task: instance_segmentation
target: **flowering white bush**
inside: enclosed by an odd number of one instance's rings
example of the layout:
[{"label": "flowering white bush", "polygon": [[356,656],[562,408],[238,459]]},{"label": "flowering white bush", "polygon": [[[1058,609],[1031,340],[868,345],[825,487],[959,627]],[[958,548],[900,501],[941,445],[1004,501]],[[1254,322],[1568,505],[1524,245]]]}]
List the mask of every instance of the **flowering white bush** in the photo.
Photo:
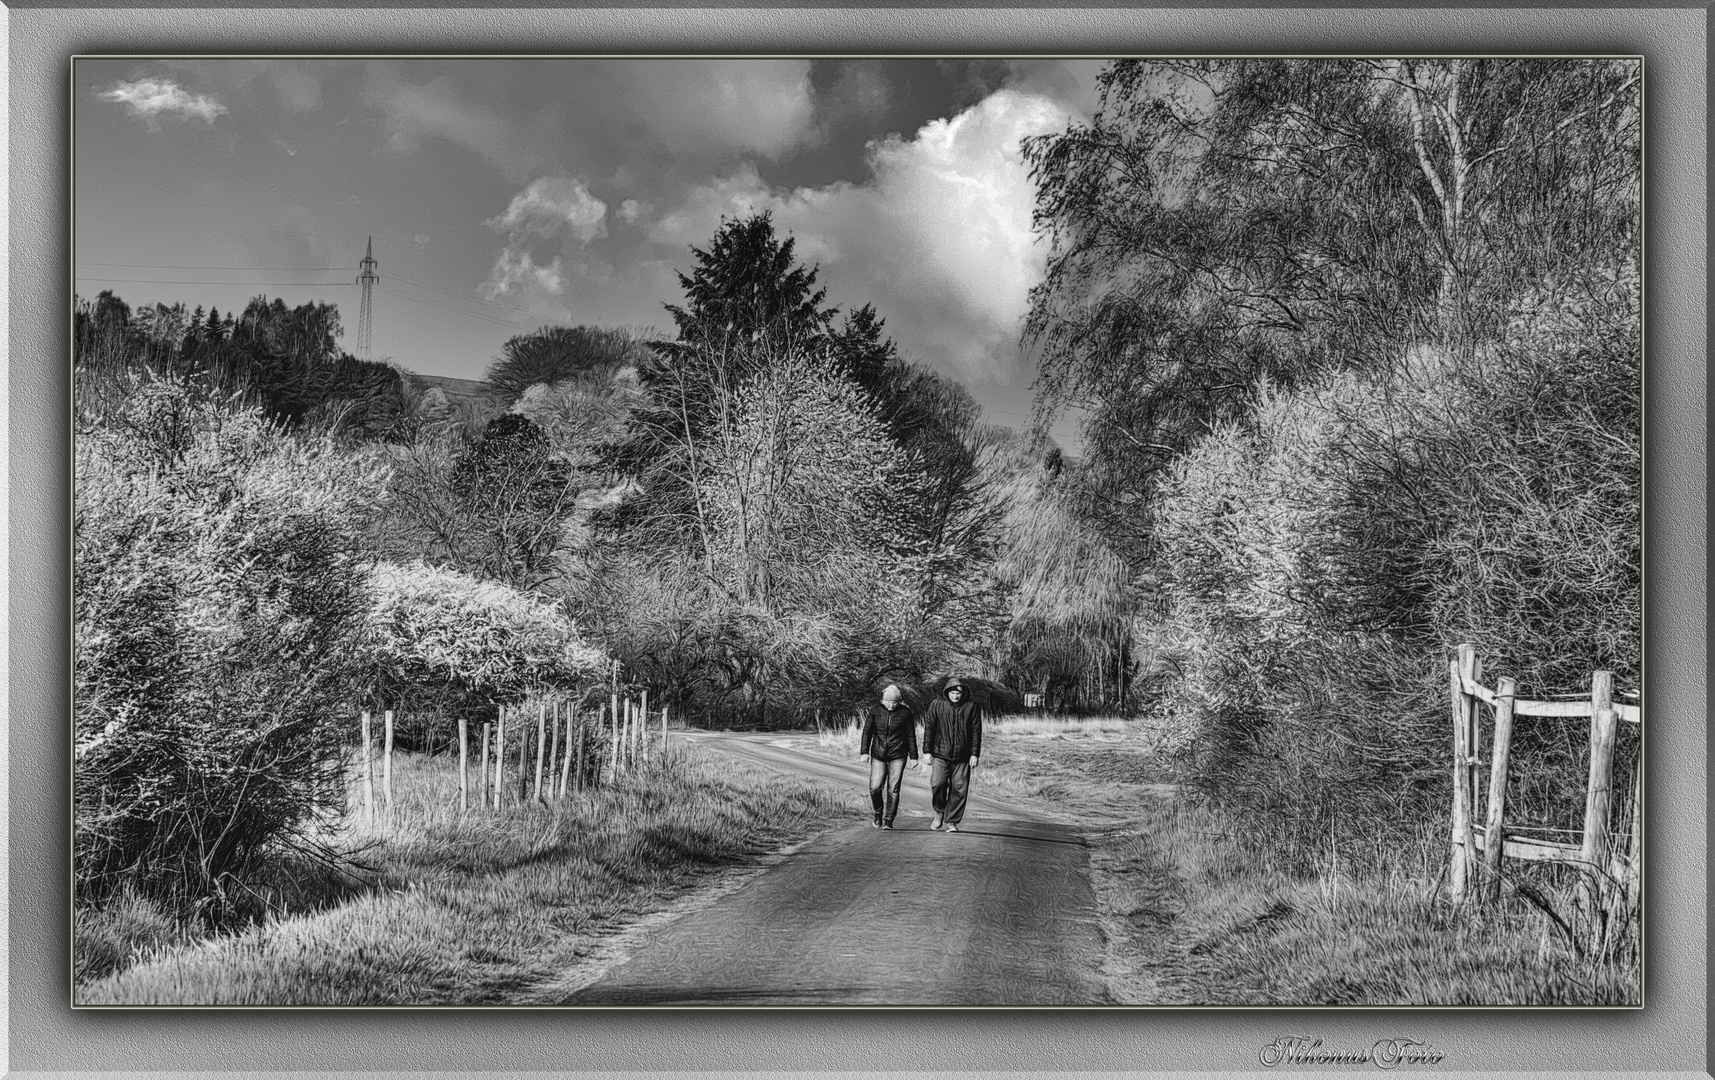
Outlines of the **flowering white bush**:
[{"label": "flowering white bush", "polygon": [[478,579],[457,571],[418,564],[380,564],[371,576],[375,599],[368,619],[379,665],[394,684],[445,686],[484,700],[505,700],[524,696],[532,690],[579,681],[604,670],[608,660],[600,650],[585,643],[574,626],[555,605],[497,582]]},{"label": "flowering white bush", "polygon": [[365,622],[369,599],[359,537],[369,510],[383,489],[384,475],[375,465],[342,453],[331,441],[290,435],[260,413],[168,380],[131,377],[116,386],[108,412],[80,417],[74,464],[74,840],[79,902],[95,902],[126,881],[147,892],[194,901],[225,895],[255,857],[343,799],[339,721],[366,679]]}]

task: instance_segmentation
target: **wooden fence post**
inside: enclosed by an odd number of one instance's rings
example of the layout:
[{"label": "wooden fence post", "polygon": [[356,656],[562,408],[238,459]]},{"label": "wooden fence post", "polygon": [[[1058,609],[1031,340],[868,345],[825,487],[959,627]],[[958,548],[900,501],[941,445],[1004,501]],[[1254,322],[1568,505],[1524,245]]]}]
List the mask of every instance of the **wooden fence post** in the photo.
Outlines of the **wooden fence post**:
[{"label": "wooden fence post", "polygon": [[577,739],[577,729],[582,726],[577,703],[568,703],[567,709],[564,751],[566,780],[562,786],[565,793],[569,793],[575,789],[578,764],[576,759]]},{"label": "wooden fence post", "polygon": [[610,711],[609,720],[611,721],[612,735],[610,742],[610,774],[616,781],[619,774],[619,730],[617,696],[610,703]]},{"label": "wooden fence post", "polygon": [[613,776],[617,779],[621,766],[620,739],[621,715],[620,710],[620,700],[617,690],[617,676],[618,664],[616,660],[615,665],[615,688],[610,700],[611,718],[613,726]]},{"label": "wooden fence post", "polygon": [[571,775],[571,723],[578,713],[578,706],[566,704],[566,744],[562,747],[559,756],[559,793],[563,798],[566,793],[566,781]]},{"label": "wooden fence post", "polygon": [[[1466,741],[1468,752],[1467,767],[1469,771],[1467,784],[1472,800],[1468,821],[1474,826],[1476,808],[1484,803],[1480,767],[1480,701],[1475,695],[1466,695],[1464,701],[1467,732]],[[1471,654],[1466,669],[1468,678],[1474,683],[1479,682],[1483,674],[1483,662],[1471,646]],[[1476,847],[1470,846],[1468,856],[1473,866],[1477,860]]]},{"label": "wooden fence post", "polygon": [[552,739],[548,759],[548,786],[550,798],[558,796],[562,785],[557,781],[563,770],[560,769],[561,749],[561,718],[562,702],[555,700],[550,711],[550,726],[552,730]]},{"label": "wooden fence post", "polygon": [[1641,790],[1642,760],[1640,755],[1634,778],[1634,789],[1630,838],[1630,856],[1625,875],[1626,893],[1628,906],[1633,908],[1637,907],[1641,880],[1641,860],[1642,856],[1641,837]]},{"label": "wooden fence post", "polygon": [[460,809],[462,813],[468,812],[469,805],[468,778],[468,719],[462,715],[458,719]]},{"label": "wooden fence post", "polygon": [[535,767],[532,792],[532,798],[536,801],[542,801],[542,783],[544,768],[544,755],[546,740],[546,703],[538,703],[538,721],[535,738]]},{"label": "wooden fence post", "polygon": [[643,689],[641,696],[638,718],[639,726],[639,740],[640,748],[643,757],[648,758],[649,742],[647,735],[647,721],[649,716],[648,703],[648,689]]},{"label": "wooden fence post", "polygon": [[360,723],[362,750],[363,786],[365,813],[367,818],[374,818],[374,771],[373,764],[371,715],[369,710],[362,710]]},{"label": "wooden fence post", "polygon": [[391,813],[394,801],[391,780],[394,737],[394,714],[392,710],[384,710],[383,791],[387,810]]},{"label": "wooden fence post", "polygon": [[661,744],[662,754],[665,755],[668,743],[668,707],[663,706],[662,711],[662,742]]},{"label": "wooden fence post", "polygon": [[1456,904],[1464,900],[1470,875],[1474,843],[1471,747],[1469,715],[1472,703],[1463,688],[1464,677],[1475,678],[1475,654],[1472,645],[1460,644],[1457,659],[1450,662],[1451,710],[1454,734],[1454,803],[1452,815],[1452,850],[1449,881],[1451,897]]},{"label": "wooden fence post", "polygon": [[527,722],[521,719],[519,726],[519,752],[517,761],[518,777],[518,787],[517,798],[520,805],[527,800],[529,780],[528,755],[530,740],[530,734]]},{"label": "wooden fence post", "polygon": [[485,721],[482,726],[482,739],[478,770],[478,802],[480,806],[486,807],[488,802],[488,768],[490,745],[493,723]]},{"label": "wooden fence post", "polygon": [[502,807],[503,794],[506,721],[508,706],[500,706],[498,714],[496,729],[494,772],[493,807],[498,812]]},{"label": "wooden fence post", "polygon": [[1495,723],[1485,833],[1484,865],[1486,874],[1483,891],[1491,901],[1498,901],[1501,893],[1501,860],[1504,853],[1504,815],[1516,687],[1516,681],[1510,677],[1502,677],[1496,683]]},{"label": "wooden fence post", "polygon": [[1612,702],[1613,675],[1608,671],[1593,672],[1591,697],[1592,717],[1590,741],[1591,751],[1585,815],[1580,858],[1598,872],[1606,871],[1609,861],[1609,815],[1611,799],[1612,767],[1617,715]]},{"label": "wooden fence post", "polygon": [[575,767],[572,783],[573,790],[582,791],[584,784],[584,768],[585,726],[575,704],[572,710],[572,717],[571,722],[576,725],[576,752]]}]

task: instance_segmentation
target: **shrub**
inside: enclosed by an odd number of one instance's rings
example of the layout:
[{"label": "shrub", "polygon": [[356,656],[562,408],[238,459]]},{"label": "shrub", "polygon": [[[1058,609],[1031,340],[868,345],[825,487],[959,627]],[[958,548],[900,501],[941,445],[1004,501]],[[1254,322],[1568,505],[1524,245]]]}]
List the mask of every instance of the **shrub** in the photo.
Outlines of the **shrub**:
[{"label": "shrub", "polygon": [[592,374],[605,375],[627,366],[635,366],[644,361],[646,348],[643,336],[626,330],[584,326],[550,326],[507,340],[501,354],[486,371],[486,381],[510,398],[514,400],[534,384],[552,385]]},{"label": "shrub", "polygon": [[[1252,820],[1285,837],[1325,838],[1337,819],[1366,827],[1442,809],[1447,782],[1445,659],[1460,642],[1475,643],[1489,671],[1518,678],[1521,692],[1538,696],[1587,690],[1592,668],[1615,669],[1622,687],[1637,685],[1640,622],[1638,361],[1635,306],[1611,289],[1604,305],[1533,313],[1517,322],[1510,340],[1463,365],[1424,351],[1387,378],[1339,377],[1285,392],[1262,387],[1250,422],[1219,427],[1173,466],[1158,503],[1156,572],[1163,578],[1163,604],[1152,625],[1140,627],[1148,675],[1163,688],[1158,708],[1181,721],[1195,776],[1208,791],[1264,812]],[[1576,746],[1560,727],[1521,724],[1514,758],[1521,786],[1538,810],[1575,805],[1584,780]],[[1636,748],[1622,747],[1622,778]]]},{"label": "shrub", "polygon": [[408,565],[380,564],[371,576],[375,600],[368,622],[385,693],[397,696],[442,689],[463,700],[509,702],[541,689],[569,685],[601,675],[607,663],[606,655],[583,640],[574,624],[553,604],[497,582],[478,579],[453,570],[416,563]]},{"label": "shrub", "polygon": [[294,437],[255,408],[240,407],[170,379],[134,375],[106,422],[86,424],[76,438],[74,474],[74,836],[77,901],[93,905],[127,882],[147,897],[223,913],[238,898],[246,871],[280,845],[291,845],[317,815],[344,803],[340,721],[365,665],[364,629],[370,598],[357,538],[384,479],[374,467],[340,453],[329,440]]}]

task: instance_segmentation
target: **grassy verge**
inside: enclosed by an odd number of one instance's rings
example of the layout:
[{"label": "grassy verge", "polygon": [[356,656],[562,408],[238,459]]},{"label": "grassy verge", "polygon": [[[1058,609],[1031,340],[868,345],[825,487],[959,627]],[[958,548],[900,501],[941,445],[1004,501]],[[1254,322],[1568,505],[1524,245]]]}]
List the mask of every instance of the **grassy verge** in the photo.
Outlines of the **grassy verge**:
[{"label": "grassy verge", "polygon": [[[1639,980],[1635,953],[1606,958],[1587,955],[1524,897],[1511,896],[1496,908],[1455,911],[1439,886],[1445,854],[1437,822],[1423,824],[1416,842],[1395,848],[1332,851],[1312,873],[1290,862],[1270,840],[1267,822],[1240,821],[1179,791],[1148,727],[1126,721],[1005,718],[988,727],[974,789],[1078,821],[1090,835],[1092,875],[1108,950],[1104,972],[1115,1000],[1136,1003],[1219,1005],[1572,1005],[1637,1003]],[[1569,880],[1538,879],[1537,897],[1563,912],[1575,909]],[[836,757],[855,753],[855,732],[822,732],[812,751]]]},{"label": "grassy verge", "polygon": [[[1147,807],[1130,828],[1107,833],[1094,856],[1117,975],[1150,972],[1152,980],[1122,989],[1150,991],[1154,1000],[1189,1004],[1462,1005],[1576,1005],[1637,1003],[1637,963],[1585,956],[1524,899],[1510,898],[1494,909],[1454,910],[1439,888],[1440,844],[1429,842],[1352,867],[1331,861],[1315,876],[1294,873],[1274,862],[1268,843],[1235,828],[1233,820],[1209,808],[1161,803]],[[1570,906],[1570,894],[1558,893],[1558,904]]]},{"label": "grassy verge", "polygon": [[810,783],[724,761],[716,765],[675,753],[613,786],[548,805],[469,815],[456,812],[457,780],[441,761],[407,757],[395,765],[396,804],[391,823],[352,826],[345,839],[360,844],[370,870],[361,883],[328,883],[322,894],[298,896],[292,906],[301,910],[236,934],[192,944],[167,944],[120,971],[77,985],[79,1004],[363,1005],[510,1004],[534,1001],[591,959],[603,939],[644,915],[664,908],[721,869],[754,864],[759,856],[814,834],[834,817],[850,813],[849,798]]}]

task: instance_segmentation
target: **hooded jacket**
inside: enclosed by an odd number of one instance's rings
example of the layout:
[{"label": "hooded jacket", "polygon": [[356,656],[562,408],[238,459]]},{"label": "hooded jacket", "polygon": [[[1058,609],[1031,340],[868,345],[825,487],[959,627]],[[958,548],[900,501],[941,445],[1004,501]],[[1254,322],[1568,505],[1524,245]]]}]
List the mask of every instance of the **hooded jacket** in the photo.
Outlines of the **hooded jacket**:
[{"label": "hooded jacket", "polygon": [[916,713],[901,700],[892,711],[881,704],[872,704],[867,711],[860,737],[859,754],[868,754],[878,760],[887,761],[909,758],[915,760],[919,757],[916,730]]},{"label": "hooded jacket", "polygon": [[[931,702],[926,712],[923,742],[924,751],[934,757],[957,762],[981,756],[982,715],[969,690],[959,679],[953,679],[948,682],[941,695]],[[955,687],[962,691],[962,700],[956,705],[945,695]]]}]

